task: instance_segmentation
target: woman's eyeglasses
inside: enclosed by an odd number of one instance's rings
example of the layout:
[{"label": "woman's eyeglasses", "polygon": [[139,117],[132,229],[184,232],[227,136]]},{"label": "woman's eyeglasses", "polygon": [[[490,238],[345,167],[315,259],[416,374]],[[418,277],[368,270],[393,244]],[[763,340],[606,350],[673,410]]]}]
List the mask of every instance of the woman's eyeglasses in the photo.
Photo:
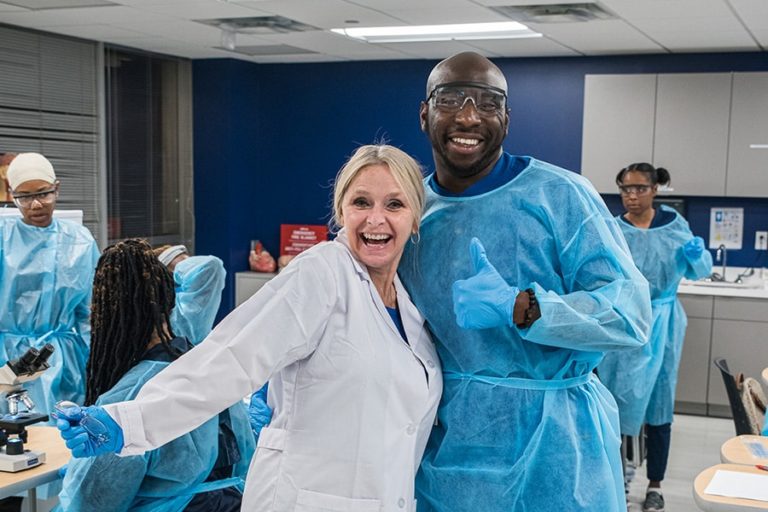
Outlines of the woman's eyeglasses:
[{"label": "woman's eyeglasses", "polygon": [[651,185],[622,185],[618,187],[621,195],[629,195],[633,194],[640,196],[648,194],[651,191],[652,187]]},{"label": "woman's eyeglasses", "polygon": [[36,199],[41,205],[48,205],[54,202],[56,198],[57,188],[53,188],[51,189],[29,194],[17,195],[13,195],[14,202],[21,208],[29,208]]}]

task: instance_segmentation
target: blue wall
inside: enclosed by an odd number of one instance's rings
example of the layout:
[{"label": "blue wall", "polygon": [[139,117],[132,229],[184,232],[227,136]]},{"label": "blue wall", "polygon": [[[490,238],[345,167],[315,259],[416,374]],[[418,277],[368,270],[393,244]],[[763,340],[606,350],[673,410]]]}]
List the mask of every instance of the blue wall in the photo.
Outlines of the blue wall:
[{"label": "blue wall", "polygon": [[[274,255],[278,251],[280,223],[326,223],[330,206],[330,185],[337,170],[357,145],[383,139],[416,156],[431,173],[431,149],[418,124],[418,104],[424,98],[426,77],[436,61],[402,61],[259,65],[227,59],[194,61],[194,106],[196,251],[201,254],[208,253],[222,257],[230,275],[221,311],[229,311],[233,304],[233,273],[246,269],[249,240],[259,238]],[[532,155],[576,171],[580,171],[584,74],[622,73],[768,71],[768,53],[723,54],[649,55],[577,58],[495,59],[509,81],[510,129],[504,146],[511,153]],[[710,205],[745,207],[745,250],[729,252],[730,264],[749,267],[762,253],[753,252],[755,229],[768,229],[768,199],[733,199],[691,198],[688,203],[688,218],[695,233],[708,238]]]}]

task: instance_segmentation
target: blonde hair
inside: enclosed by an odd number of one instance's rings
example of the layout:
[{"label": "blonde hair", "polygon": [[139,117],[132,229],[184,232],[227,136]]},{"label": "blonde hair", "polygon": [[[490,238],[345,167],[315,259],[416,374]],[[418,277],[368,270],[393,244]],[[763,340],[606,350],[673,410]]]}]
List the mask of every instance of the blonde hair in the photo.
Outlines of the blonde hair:
[{"label": "blonde hair", "polygon": [[421,166],[408,154],[396,147],[384,144],[375,144],[360,146],[339,171],[334,183],[332,227],[337,228],[343,225],[343,216],[342,201],[350,185],[361,171],[367,167],[374,165],[384,165],[388,167],[392,175],[404,194],[409,207],[413,213],[415,229],[417,233],[424,206],[425,194]]}]

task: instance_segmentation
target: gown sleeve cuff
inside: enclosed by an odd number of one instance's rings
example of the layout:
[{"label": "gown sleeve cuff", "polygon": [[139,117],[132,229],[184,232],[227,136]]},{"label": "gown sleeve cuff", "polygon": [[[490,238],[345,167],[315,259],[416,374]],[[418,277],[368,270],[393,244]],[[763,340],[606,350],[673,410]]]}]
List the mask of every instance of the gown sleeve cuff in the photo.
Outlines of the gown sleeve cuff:
[{"label": "gown sleeve cuff", "polygon": [[106,411],[120,426],[123,430],[123,435],[124,447],[118,455],[122,457],[129,456],[140,455],[147,451],[148,447],[148,442],[146,438],[140,409],[138,404],[132,401],[106,405],[104,407]]}]

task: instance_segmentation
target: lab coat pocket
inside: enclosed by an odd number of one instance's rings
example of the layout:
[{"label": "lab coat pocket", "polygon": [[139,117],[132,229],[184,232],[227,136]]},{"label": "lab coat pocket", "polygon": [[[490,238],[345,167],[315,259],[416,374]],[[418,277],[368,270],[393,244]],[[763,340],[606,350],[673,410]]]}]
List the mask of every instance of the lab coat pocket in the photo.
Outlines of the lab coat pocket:
[{"label": "lab coat pocket", "polygon": [[381,504],[379,500],[373,499],[356,499],[321,493],[307,490],[299,489],[298,491],[295,512],[379,512],[381,509]]},{"label": "lab coat pocket", "polygon": [[[288,432],[282,429],[265,427],[260,432],[256,451],[251,463],[248,473],[249,474],[247,489],[249,503],[257,503],[266,506],[265,510],[273,510],[275,501],[277,497],[283,457],[283,451],[287,441]],[[259,483],[254,485],[248,485],[255,482]]]}]

